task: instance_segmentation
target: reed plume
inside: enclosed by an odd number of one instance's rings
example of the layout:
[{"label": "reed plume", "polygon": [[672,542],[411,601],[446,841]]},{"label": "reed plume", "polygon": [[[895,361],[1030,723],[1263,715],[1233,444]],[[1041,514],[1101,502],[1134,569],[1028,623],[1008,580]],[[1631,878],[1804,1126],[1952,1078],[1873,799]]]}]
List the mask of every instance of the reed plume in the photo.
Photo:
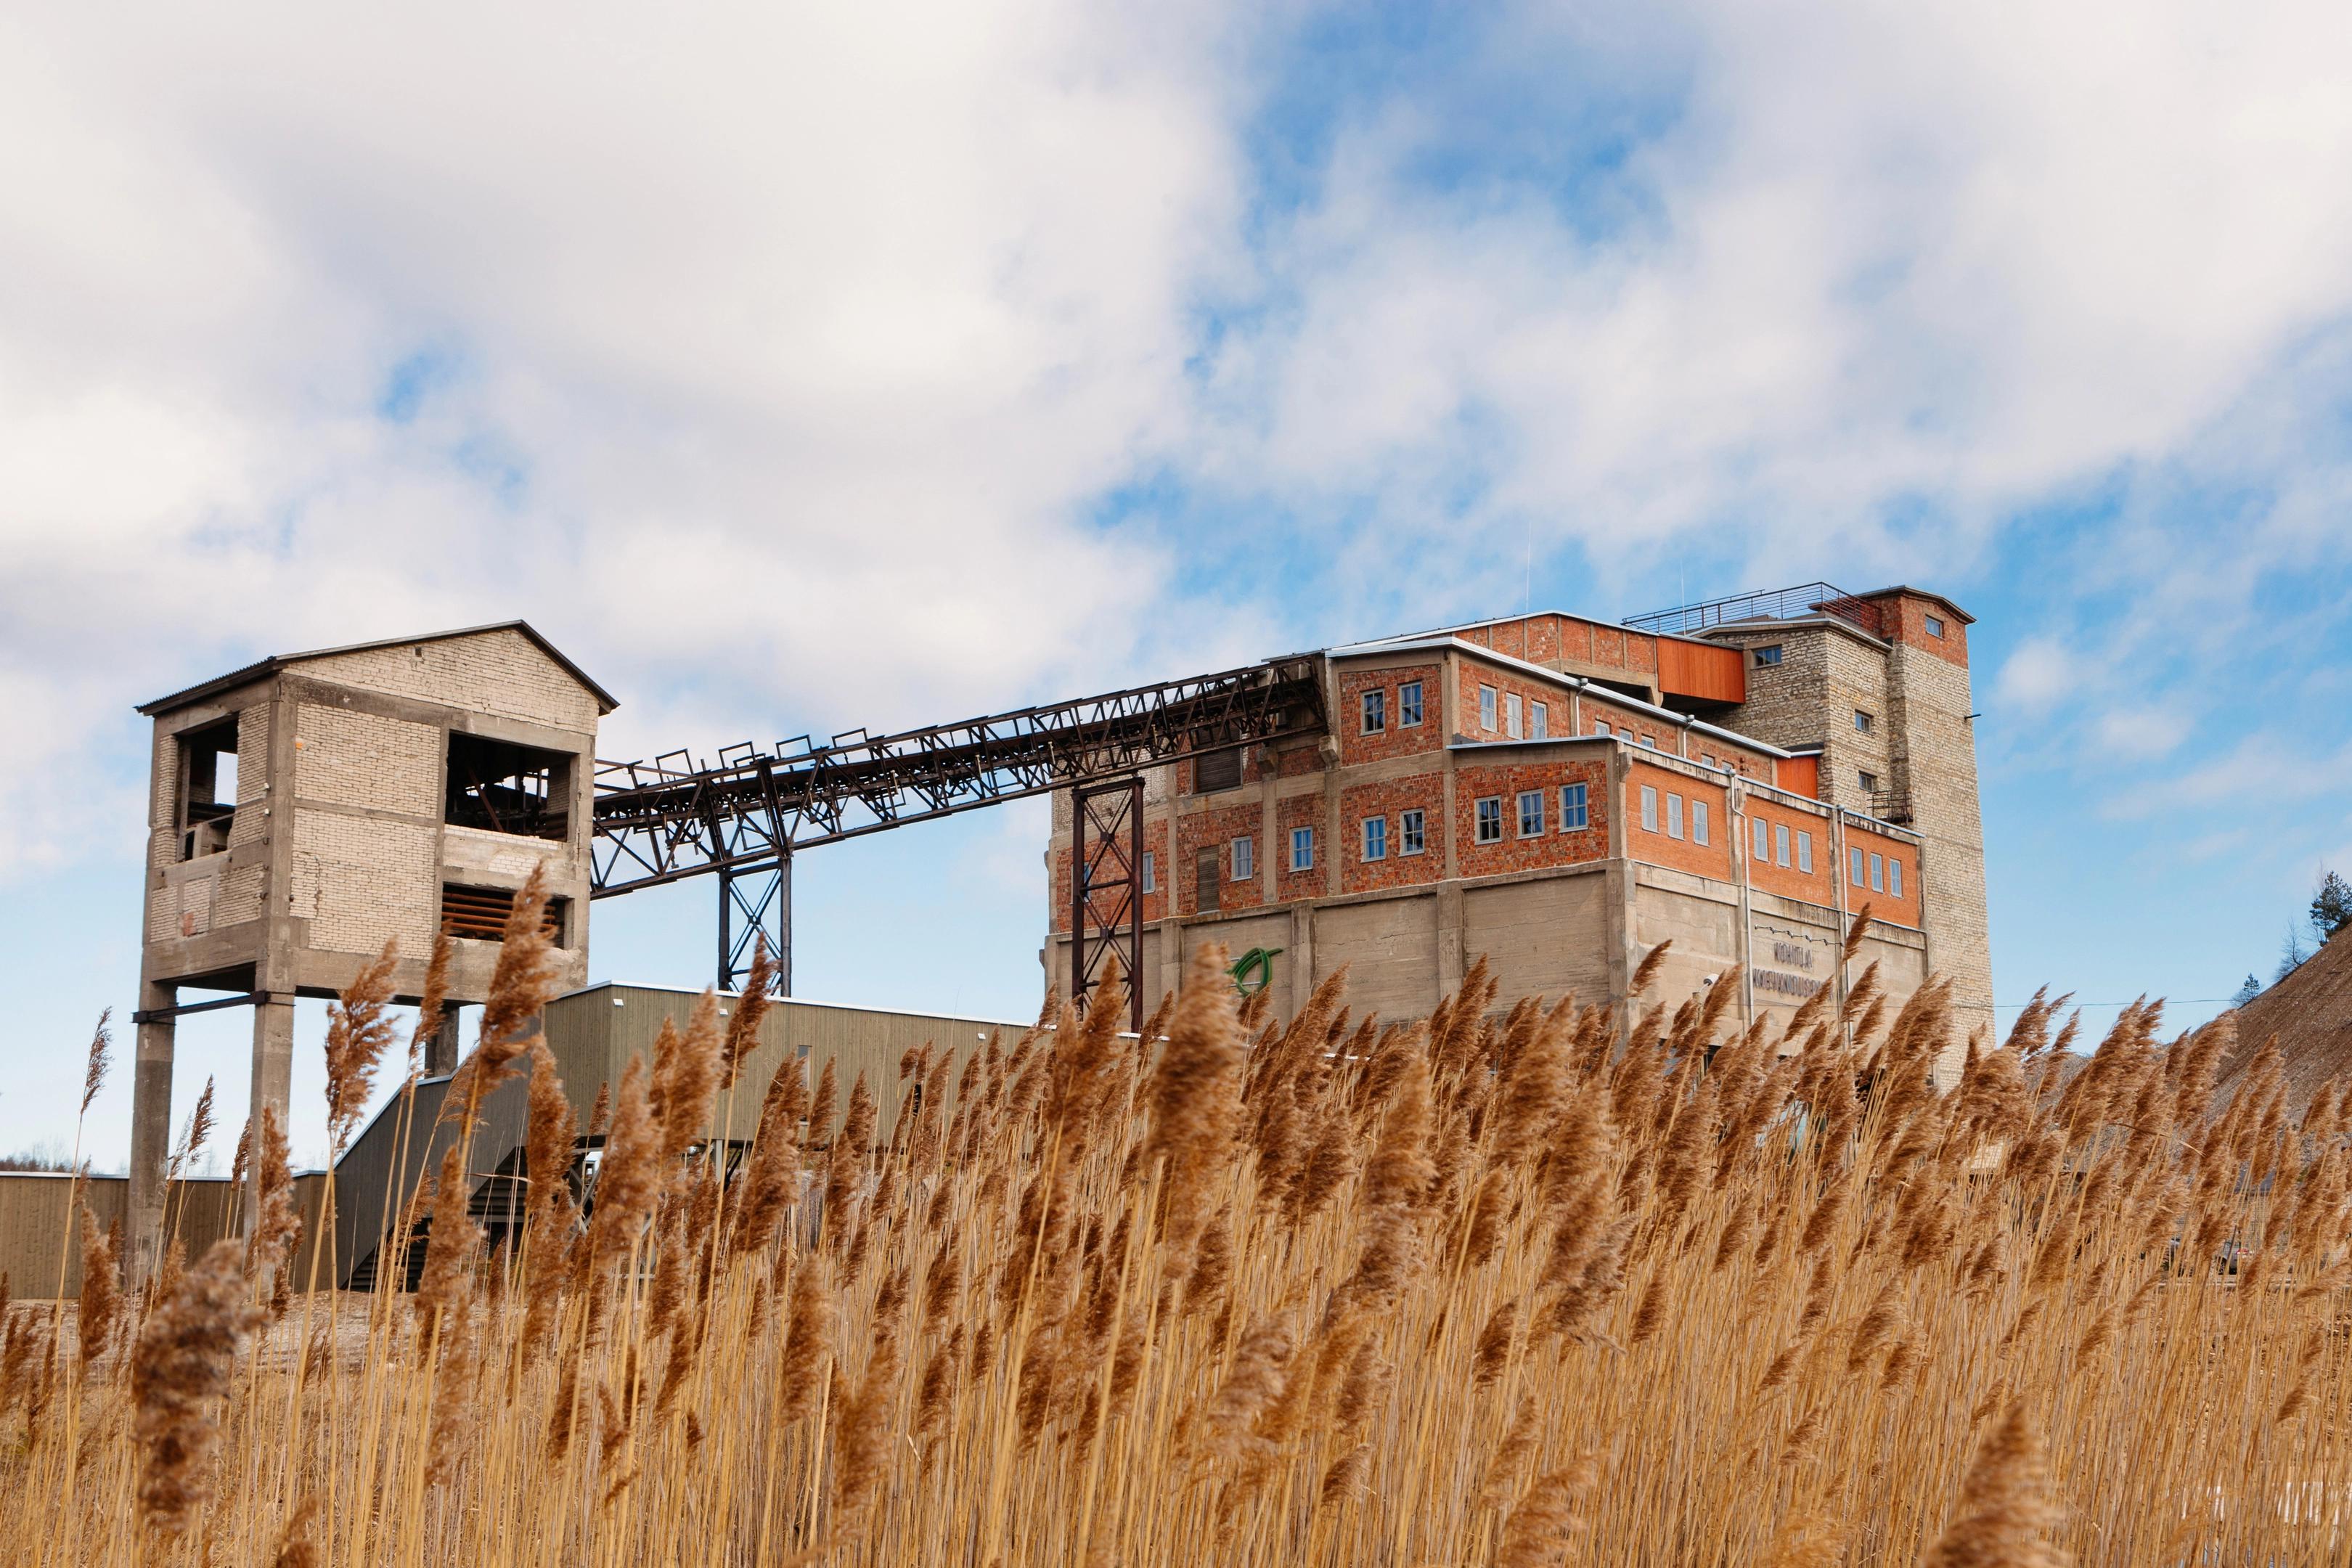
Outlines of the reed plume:
[{"label": "reed plume", "polygon": [[144,1323],[132,1355],[130,1394],[142,1456],[137,1491],[142,1518],[150,1528],[173,1535],[184,1531],[211,1493],[210,1458],[219,1436],[212,1408],[227,1393],[236,1356],[261,1315],[246,1299],[241,1243],[223,1239],[210,1248]]}]

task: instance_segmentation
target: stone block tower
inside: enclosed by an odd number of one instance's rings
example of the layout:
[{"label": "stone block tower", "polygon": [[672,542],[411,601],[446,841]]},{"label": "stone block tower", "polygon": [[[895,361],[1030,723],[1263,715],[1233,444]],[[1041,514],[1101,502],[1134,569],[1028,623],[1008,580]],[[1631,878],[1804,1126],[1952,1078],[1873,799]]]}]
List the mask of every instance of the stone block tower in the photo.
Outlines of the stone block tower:
[{"label": "stone block tower", "polygon": [[[511,898],[535,868],[544,868],[554,931],[572,985],[585,983],[594,736],[615,700],[525,622],[273,657],[141,707],[154,721],[130,1179],[133,1263],[142,1275],[158,1262],[176,1017],[188,1011],[249,1005],[254,1012],[251,1104],[288,1114],[296,996],[332,997],[392,939],[398,941],[397,1001],[418,1001],[436,930],[454,937],[449,1002],[478,1003],[486,995]],[[455,1068],[454,1024],[435,1043],[427,1070]],[[181,989],[226,994],[182,1003]]]}]

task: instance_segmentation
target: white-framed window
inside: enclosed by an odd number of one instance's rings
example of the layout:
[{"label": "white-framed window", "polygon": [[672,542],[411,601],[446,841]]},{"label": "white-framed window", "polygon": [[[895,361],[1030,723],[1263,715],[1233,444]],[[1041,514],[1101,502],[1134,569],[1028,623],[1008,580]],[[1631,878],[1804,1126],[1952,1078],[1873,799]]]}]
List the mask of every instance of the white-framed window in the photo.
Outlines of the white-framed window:
[{"label": "white-framed window", "polygon": [[1857,847],[1850,847],[1850,881],[1853,887],[1864,886],[1864,851]]},{"label": "white-framed window", "polygon": [[1924,617],[1925,626],[1928,636],[1940,639],[1946,636],[1945,622],[1939,617],[1932,615],[1928,615]]},{"label": "white-framed window", "polygon": [[1712,754],[1703,752],[1700,760],[1703,766],[1712,769],[1717,767],[1717,760]]},{"label": "white-framed window", "polygon": [[1522,838],[1539,837],[1545,830],[1545,797],[1542,790],[1523,791],[1517,795],[1517,834]]},{"label": "white-framed window", "polygon": [[1475,806],[1475,841],[1479,844],[1499,843],[1503,837],[1502,800],[1499,796],[1478,799]]},{"label": "white-framed window", "polygon": [[1797,868],[1805,873],[1811,873],[1814,870],[1812,837],[1810,832],[1801,831],[1796,835]]},{"label": "white-framed window", "polygon": [[1559,828],[1561,832],[1580,831],[1589,826],[1589,809],[1588,784],[1578,783],[1562,786]]},{"label": "white-framed window", "polygon": [[1659,792],[1654,786],[1643,785],[1641,791],[1641,821],[1643,830],[1654,833],[1659,830]]},{"label": "white-framed window", "polygon": [[1785,868],[1790,865],[1790,837],[1789,827],[1783,824],[1776,824],[1774,827],[1774,861],[1777,866]]},{"label": "white-framed window", "polygon": [[1607,721],[1596,720],[1594,723],[1593,733],[1598,736],[1604,737],[1611,737],[1613,732],[1612,727]]},{"label": "white-framed window", "polygon": [[1361,693],[1361,733],[1375,734],[1384,732],[1386,726],[1386,694],[1384,689],[1371,689]]},{"label": "white-framed window", "polygon": [[1753,663],[1759,667],[1769,667],[1780,665],[1783,658],[1783,645],[1767,645],[1753,648]]},{"label": "white-framed window", "polygon": [[1751,816],[1753,834],[1752,858],[1759,862],[1767,862],[1769,858],[1769,824],[1760,816]]},{"label": "white-framed window", "polygon": [[1514,739],[1522,738],[1523,699],[1517,692],[1505,695],[1505,731],[1507,736]]},{"label": "white-framed window", "polygon": [[1691,819],[1691,840],[1694,844],[1705,846],[1709,844],[1709,805],[1707,802],[1694,797],[1690,803]]},{"label": "white-framed window", "polygon": [[1541,701],[1534,701],[1530,709],[1530,736],[1534,739],[1549,739],[1548,705]]},{"label": "white-framed window", "polygon": [[1684,799],[1680,795],[1669,792],[1666,796],[1666,830],[1668,837],[1678,839],[1684,837]]},{"label": "white-framed window", "polygon": [[1402,812],[1400,817],[1400,854],[1405,856],[1417,856],[1423,852],[1425,846],[1425,815],[1423,810],[1416,808]]},{"label": "white-framed window", "polygon": [[1402,683],[1399,689],[1398,721],[1400,728],[1419,727],[1423,722],[1423,683],[1417,679]]},{"label": "white-framed window", "polygon": [[1236,881],[1248,880],[1254,874],[1254,841],[1250,836],[1243,836],[1232,840],[1230,879]]},{"label": "white-framed window", "polygon": [[1870,885],[1874,891],[1885,891],[1883,857],[1877,853],[1874,853],[1869,856],[1870,867]]},{"label": "white-framed window", "polygon": [[1368,862],[1383,860],[1387,854],[1387,824],[1384,816],[1365,817],[1361,823],[1361,841],[1362,859]]},{"label": "white-framed window", "polygon": [[1142,883],[1142,891],[1149,893],[1158,890],[1156,876],[1156,857],[1153,851],[1147,850],[1143,853],[1141,868]]},{"label": "white-framed window", "polygon": [[1898,899],[1903,897],[1903,865],[1898,858],[1890,856],[1885,859],[1889,894]]},{"label": "white-framed window", "polygon": [[1290,855],[1290,868],[1294,873],[1312,870],[1314,864],[1314,830],[1310,826],[1292,828],[1289,838]]},{"label": "white-framed window", "polygon": [[1497,724],[1497,689],[1492,686],[1482,684],[1479,688],[1479,705],[1481,727],[1484,731],[1495,731]]},{"label": "white-framed window", "polygon": [[1873,730],[1874,724],[1873,715],[1865,710],[1855,710],[1853,713],[1853,726],[1857,732],[1868,733]]},{"label": "white-framed window", "polygon": [[1657,743],[1654,736],[1645,735],[1641,737],[1640,743],[1643,748],[1657,750]]}]

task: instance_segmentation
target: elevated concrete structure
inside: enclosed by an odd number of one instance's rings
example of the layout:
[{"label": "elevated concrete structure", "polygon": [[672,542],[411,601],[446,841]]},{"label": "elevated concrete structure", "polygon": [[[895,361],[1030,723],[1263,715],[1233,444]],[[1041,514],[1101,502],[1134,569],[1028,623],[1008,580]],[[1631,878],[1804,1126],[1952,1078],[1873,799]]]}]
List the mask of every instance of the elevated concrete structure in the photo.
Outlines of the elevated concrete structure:
[{"label": "elevated concrete structure", "polygon": [[[543,868],[569,984],[585,981],[593,748],[597,721],[615,701],[527,623],[518,622],[271,658],[141,707],[154,722],[129,1202],[133,1267],[142,1273],[158,1260],[177,1015],[207,1001],[182,1002],[182,989],[219,994],[212,1003],[253,1006],[252,1104],[288,1111],[295,997],[332,997],[393,939],[398,947],[397,999],[418,1000],[436,932],[446,924],[457,940],[447,994],[453,1005],[482,1001],[494,969],[504,910],[534,868]],[[427,1065],[444,1070],[456,1064],[454,1018]]]}]

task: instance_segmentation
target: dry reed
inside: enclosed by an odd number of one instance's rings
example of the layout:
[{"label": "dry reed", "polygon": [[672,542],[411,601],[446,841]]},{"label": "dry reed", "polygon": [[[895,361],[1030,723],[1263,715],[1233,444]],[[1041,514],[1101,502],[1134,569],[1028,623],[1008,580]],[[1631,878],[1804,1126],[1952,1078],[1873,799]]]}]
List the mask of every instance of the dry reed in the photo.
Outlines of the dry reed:
[{"label": "dry reed", "polygon": [[[54,1560],[92,1564],[466,1563],[1223,1563],[2001,1564],[2343,1561],[2352,1534],[2352,1150],[2338,1091],[2295,1121],[2273,1057],[2223,1101],[2210,1086],[2227,1026],[2165,1043],[2155,1003],[2130,1008],[2071,1079],[2051,1070],[2077,1023],[2041,995],[2004,1041],[1959,1041],[1942,986],[1891,998],[1876,980],[1750,1028],[1727,1011],[1734,991],[1664,998],[1654,950],[1627,997],[1505,1005],[1484,965],[1425,1022],[1353,1018],[1335,981],[1284,1024],[1263,999],[1244,1009],[1208,951],[1137,1050],[1116,1035],[1117,980],[1013,1040],[908,1056],[899,1122],[879,1128],[872,1086],[786,1061],[733,1162],[714,1158],[711,1095],[745,1066],[759,1003],[703,1004],[617,1084],[585,1228],[563,1176],[575,1132],[552,1057],[526,1032],[545,965],[523,952],[465,1078],[479,1089],[530,1052],[527,1215],[518,1251],[484,1258],[457,1152],[440,1166],[423,1288],[411,1298],[386,1269],[356,1340],[301,1340],[289,1318],[247,1352],[256,1295],[278,1291],[294,1223],[282,1129],[265,1112],[249,1135],[258,1223],[248,1284],[228,1243],[158,1291],[127,1357],[105,1355],[126,1308],[86,1294],[78,1341],[42,1314],[0,1313],[0,1510]],[[364,984],[341,1005],[330,1078],[355,1085],[386,1037]],[[1958,1081],[1931,1087],[1930,1065],[1957,1054]]]}]

